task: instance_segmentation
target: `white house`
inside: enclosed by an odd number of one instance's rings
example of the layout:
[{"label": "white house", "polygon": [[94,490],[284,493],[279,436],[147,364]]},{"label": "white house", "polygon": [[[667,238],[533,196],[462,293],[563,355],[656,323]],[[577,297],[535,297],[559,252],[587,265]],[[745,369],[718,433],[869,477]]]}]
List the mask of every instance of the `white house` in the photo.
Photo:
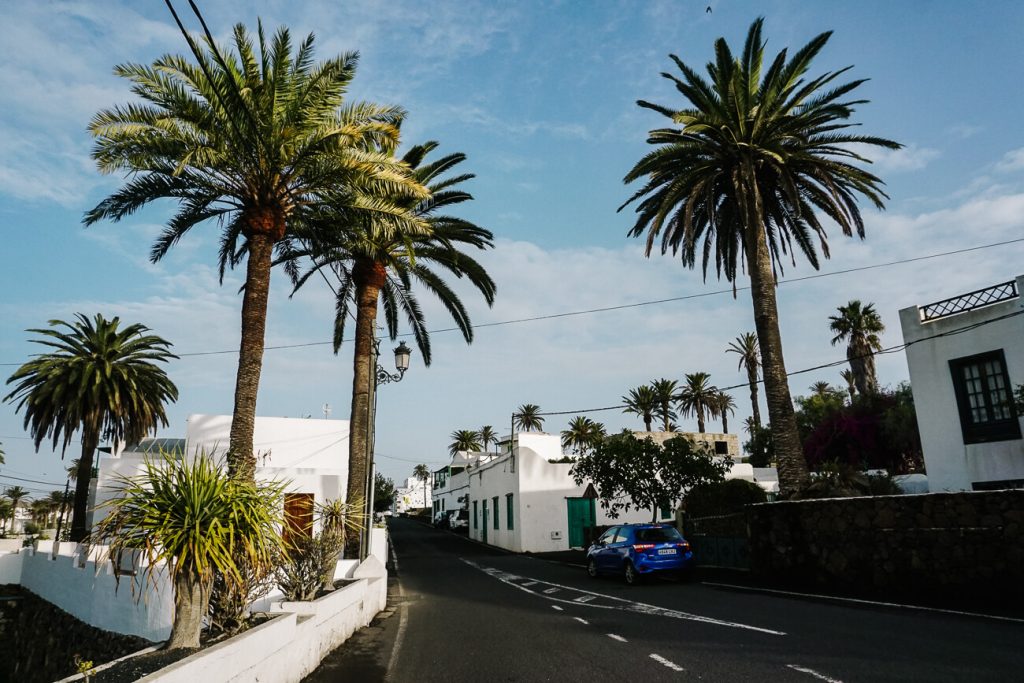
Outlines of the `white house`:
[{"label": "white house", "polygon": [[404,485],[396,488],[394,506],[394,513],[399,514],[416,509],[431,507],[430,484],[411,476],[404,481]]},{"label": "white house", "polygon": [[[312,528],[315,504],[345,498],[349,448],[349,423],[344,420],[256,417],[254,434],[254,448],[257,454],[256,480],[287,480],[289,484],[285,498],[285,513],[290,527]],[[97,477],[93,481],[91,510],[117,494],[117,476],[136,476],[141,473],[144,459],[158,456],[160,452],[176,457],[194,457],[199,452],[222,458],[228,449],[231,420],[230,415],[192,415],[187,418],[186,439],[145,439],[139,444],[100,455]],[[101,507],[91,513],[98,521],[105,513]]]},{"label": "white house", "polygon": [[431,491],[432,505],[432,517],[436,517],[438,513],[450,510],[468,509],[468,495],[469,485],[468,468],[480,462],[496,456],[492,453],[485,453],[460,451],[454,455],[451,462],[433,472],[433,482]]},{"label": "white house", "polygon": [[1024,382],[1024,304],[1021,297],[1024,275],[1010,281],[921,306],[914,306],[899,311],[929,486],[931,492],[1024,487],[1024,443],[1020,418],[1013,405],[1013,388]]}]

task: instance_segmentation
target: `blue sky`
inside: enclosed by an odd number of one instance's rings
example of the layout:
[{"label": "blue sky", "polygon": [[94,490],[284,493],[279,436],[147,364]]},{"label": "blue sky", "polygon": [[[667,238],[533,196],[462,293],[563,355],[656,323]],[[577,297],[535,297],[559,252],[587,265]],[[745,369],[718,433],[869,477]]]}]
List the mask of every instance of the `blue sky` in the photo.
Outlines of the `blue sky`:
[{"label": "blue sky", "polygon": [[[493,310],[467,290],[466,299],[475,323],[488,323],[713,292],[727,286],[686,269],[670,257],[643,258],[640,242],[626,239],[631,215],[614,211],[631,193],[621,178],[646,151],[645,132],[664,123],[660,116],[634,105],[641,98],[676,107],[683,103],[659,72],[670,69],[669,52],[698,67],[711,59],[713,40],[723,35],[738,49],[753,18],[763,14],[769,52],[801,46],[821,31],[835,31],[815,70],[854,65],[850,78],[870,77],[859,93],[870,101],[856,114],[866,132],[899,140],[905,149],[872,157],[892,199],[883,214],[865,207],[867,239],[862,242],[831,234],[832,257],[823,273],[1024,238],[1024,42],[1024,6],[1016,2],[861,2],[853,3],[761,2],[708,2],[391,2],[331,3],[279,2],[204,2],[213,32],[225,37],[233,23],[287,25],[298,35],[315,31],[321,57],[355,49],[362,55],[351,98],[403,105],[409,113],[402,135],[409,144],[435,138],[446,151],[465,151],[476,199],[463,215],[494,231],[498,248],[483,257],[499,287]],[[8,375],[34,351],[23,330],[82,311],[145,323],[184,353],[237,349],[240,274],[216,281],[216,227],[193,231],[158,265],[147,263],[149,245],[171,207],[157,206],[121,223],[81,228],[80,217],[119,182],[95,172],[85,126],[95,111],[129,99],[128,89],[111,74],[115,63],[145,61],[186,48],[162,3],[104,2],[0,3],[5,39],[0,46],[0,218],[7,233],[0,276],[0,368]],[[514,407],[529,401],[553,412],[616,405],[629,389],[655,378],[705,370],[720,387],[744,383],[733,356],[722,353],[730,339],[753,327],[749,296],[742,292],[551,320],[480,328],[471,347],[451,332],[434,335],[434,365],[426,369],[416,356],[404,382],[381,388],[378,424],[378,464],[389,477],[408,477],[414,462],[443,463],[451,431],[490,424],[505,432]],[[875,302],[887,326],[885,346],[901,343],[897,310],[1010,279],[1020,273],[1024,246],[1019,244],[780,286],[779,301],[787,363],[791,371],[843,358],[843,349],[830,346],[826,318],[852,297]],[[259,415],[318,416],[324,402],[333,406],[332,417],[348,417],[352,349],[335,356],[324,345],[266,352]],[[231,412],[235,355],[184,357],[167,368],[182,392],[164,436],[183,436],[186,414]],[[326,288],[310,288],[289,300],[285,279],[274,274],[268,324],[268,346],[330,340],[332,306]],[[11,404],[0,405],[0,437],[8,456],[0,476],[63,483],[63,464],[46,446],[36,455]],[[908,376],[902,353],[879,358],[880,381],[893,385]],[[799,395],[816,379],[838,382],[838,368],[793,377],[790,387]],[[612,430],[641,425],[634,417],[611,411],[592,414]],[[746,390],[738,389],[733,427],[750,413]],[[431,303],[426,310],[433,329],[451,326],[441,308]],[[785,270],[790,278],[813,274],[801,261]],[[548,431],[563,429],[569,416],[548,418]]]}]

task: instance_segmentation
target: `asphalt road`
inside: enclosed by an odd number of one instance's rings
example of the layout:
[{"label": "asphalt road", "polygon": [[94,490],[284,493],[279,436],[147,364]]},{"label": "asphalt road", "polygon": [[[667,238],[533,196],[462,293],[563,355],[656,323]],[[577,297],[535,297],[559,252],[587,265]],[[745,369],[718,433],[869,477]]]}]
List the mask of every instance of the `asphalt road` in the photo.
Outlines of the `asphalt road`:
[{"label": "asphalt road", "polygon": [[1024,681],[1024,622],[858,604],[839,604],[780,595],[727,589],[706,584],[655,580],[633,588],[614,578],[590,579],[581,568],[500,552],[409,520],[393,518],[390,529],[395,555],[388,610],[328,657],[306,681],[317,683],[332,681],[543,681],[674,680],[798,682],[917,681]]}]

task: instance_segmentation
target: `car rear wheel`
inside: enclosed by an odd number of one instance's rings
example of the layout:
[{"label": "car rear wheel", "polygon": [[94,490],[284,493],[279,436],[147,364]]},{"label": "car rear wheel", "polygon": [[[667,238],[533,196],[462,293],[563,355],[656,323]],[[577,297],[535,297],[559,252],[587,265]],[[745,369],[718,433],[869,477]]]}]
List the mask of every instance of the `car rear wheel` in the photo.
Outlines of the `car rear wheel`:
[{"label": "car rear wheel", "polygon": [[594,559],[590,558],[587,565],[587,571],[588,575],[592,578],[597,578],[598,574],[598,571],[596,563]]},{"label": "car rear wheel", "polygon": [[637,572],[632,563],[627,561],[624,567],[624,580],[629,585],[635,585],[640,582],[641,578],[640,574]]}]

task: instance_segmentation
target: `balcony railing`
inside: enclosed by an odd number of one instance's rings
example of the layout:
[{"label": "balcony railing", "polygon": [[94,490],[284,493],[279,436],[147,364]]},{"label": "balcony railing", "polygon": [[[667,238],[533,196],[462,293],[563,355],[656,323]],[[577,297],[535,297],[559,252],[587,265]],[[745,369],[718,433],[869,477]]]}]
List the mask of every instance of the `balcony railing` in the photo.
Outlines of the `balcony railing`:
[{"label": "balcony railing", "polygon": [[1013,280],[929,304],[919,307],[922,322],[930,321],[972,310],[978,308],[1013,299],[1018,297],[1016,281]]}]

